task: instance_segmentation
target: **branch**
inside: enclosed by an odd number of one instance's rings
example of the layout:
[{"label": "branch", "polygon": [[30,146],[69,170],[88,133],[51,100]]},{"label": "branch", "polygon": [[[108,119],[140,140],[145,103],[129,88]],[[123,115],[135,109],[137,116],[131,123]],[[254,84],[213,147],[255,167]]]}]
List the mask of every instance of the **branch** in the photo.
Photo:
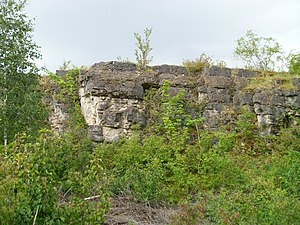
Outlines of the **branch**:
[{"label": "branch", "polygon": [[84,199],[85,201],[97,199],[101,197],[100,195],[95,195],[97,196],[93,196],[85,198]]},{"label": "branch", "polygon": [[33,224],[34,225],[36,224],[37,214],[38,216],[38,208],[40,207],[37,207],[34,219]]}]

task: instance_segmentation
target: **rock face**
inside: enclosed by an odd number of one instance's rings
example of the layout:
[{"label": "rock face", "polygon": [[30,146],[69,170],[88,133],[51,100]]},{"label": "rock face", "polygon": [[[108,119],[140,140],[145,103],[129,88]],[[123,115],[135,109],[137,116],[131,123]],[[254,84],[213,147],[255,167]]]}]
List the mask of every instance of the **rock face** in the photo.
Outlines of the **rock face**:
[{"label": "rock face", "polygon": [[[44,101],[50,106],[49,121],[51,128],[51,130],[58,134],[63,132],[65,128],[65,124],[68,119],[68,103],[65,101],[56,99],[55,97],[55,93],[60,91],[58,86],[53,82],[49,79],[48,79],[46,84],[44,84],[44,90],[45,92]],[[57,70],[56,73],[59,76],[65,76],[67,72],[67,70]]]},{"label": "rock face", "polygon": [[202,102],[205,106],[203,111],[203,115],[206,119],[205,124],[206,128],[215,129],[221,124],[232,122],[234,112],[241,106],[245,105],[257,115],[257,122],[260,127],[264,127],[266,132],[272,132],[278,123],[278,119],[283,119],[296,114],[295,108],[299,108],[300,104],[300,96],[299,79],[295,79],[294,85],[297,87],[292,90],[282,90],[277,88],[269,89],[261,87],[253,89],[245,89],[251,78],[258,76],[256,72],[239,69],[220,68],[213,66],[204,68],[201,74],[190,76],[187,72],[184,67],[166,65],[156,66],[152,67],[150,72],[144,72],[138,71],[135,65],[130,63],[110,62],[95,63],[88,71],[82,71],[79,80],[80,86],[79,93],[82,112],[89,127],[89,134],[94,141],[113,141],[118,139],[122,136],[128,137],[132,132],[132,128],[134,124],[145,126],[147,122],[146,111],[143,101],[145,95],[145,91],[150,88],[159,88],[162,83],[166,80],[170,81],[171,87],[174,92],[184,89],[195,102]]},{"label": "rock face", "polygon": [[80,86],[79,93],[82,112],[86,121],[89,126],[89,134],[94,141],[101,141],[105,140],[110,141],[115,141],[121,136],[130,136],[132,125],[135,124],[146,125],[145,108],[143,105],[144,89],[141,82],[136,81],[141,76],[136,72],[136,68],[134,64],[110,62],[111,63],[100,63],[96,64],[88,71],[82,73],[79,78]]}]

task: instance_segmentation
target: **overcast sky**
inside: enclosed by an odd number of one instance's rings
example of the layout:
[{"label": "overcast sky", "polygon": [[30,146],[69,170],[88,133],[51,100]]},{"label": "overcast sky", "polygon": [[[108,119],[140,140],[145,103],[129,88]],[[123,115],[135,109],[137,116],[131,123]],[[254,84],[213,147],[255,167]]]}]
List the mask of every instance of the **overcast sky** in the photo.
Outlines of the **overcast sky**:
[{"label": "overcast sky", "polygon": [[135,47],[134,32],[142,34],[145,27],[154,28],[151,37],[153,64],[181,64],[184,59],[194,59],[204,52],[216,59],[226,61],[230,67],[239,66],[233,56],[233,51],[236,45],[235,40],[244,35],[247,30],[253,30],[261,36],[275,38],[287,52],[293,49],[300,51],[300,0],[147,0],[32,0],[28,0],[27,13],[31,18],[35,17],[35,25],[34,40],[40,46],[43,59],[38,65],[44,66],[53,71],[59,67],[66,60],[71,60],[73,64],[79,66],[84,65],[89,66],[97,62],[115,60],[120,56],[125,59],[135,60],[134,51]]}]

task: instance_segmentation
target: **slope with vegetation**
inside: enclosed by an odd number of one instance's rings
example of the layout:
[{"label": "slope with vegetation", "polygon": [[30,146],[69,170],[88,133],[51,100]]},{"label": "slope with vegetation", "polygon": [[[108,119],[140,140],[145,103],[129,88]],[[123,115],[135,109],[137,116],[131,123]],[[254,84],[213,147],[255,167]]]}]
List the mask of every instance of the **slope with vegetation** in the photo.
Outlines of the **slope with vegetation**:
[{"label": "slope with vegetation", "polygon": [[[36,75],[36,67],[31,61],[39,57],[36,46],[31,40],[32,25],[21,12],[26,1],[3,0],[0,4],[1,14],[0,18],[1,38],[6,41],[1,46],[0,65],[1,87],[0,85],[1,132],[0,159],[0,224],[103,224],[107,223],[149,224],[298,224],[300,220],[300,151],[300,121],[293,123],[284,123],[275,135],[260,136],[255,115],[242,107],[236,114],[238,119],[230,130],[225,126],[211,131],[203,129],[204,121],[201,114],[189,112],[190,102],[186,100],[184,92],[172,93],[168,80],[158,89],[148,91],[145,100],[151,116],[147,126],[142,130],[138,128],[129,139],[122,139],[112,143],[94,143],[87,136],[87,126],[81,114],[77,80],[80,72],[80,68],[72,68],[63,77],[52,74],[41,78]],[[46,108],[41,97],[41,87],[38,82],[43,83],[44,93],[51,93],[52,100],[68,102],[68,116],[62,133],[53,133],[45,122]],[[299,57],[295,53],[290,60],[290,77],[298,77]],[[203,68],[198,62],[195,68],[191,68],[191,73]],[[145,70],[147,63],[140,63]],[[195,66],[192,61],[187,66]]]},{"label": "slope with vegetation", "polygon": [[[94,144],[87,138],[85,124],[79,110],[79,103],[76,97],[76,83],[74,78],[78,75],[78,68],[68,72],[65,78],[58,77],[52,74],[47,82],[54,82],[61,87],[55,98],[69,97],[69,119],[63,134],[58,136],[43,128],[38,136],[18,135],[5,151],[1,149],[0,217],[3,224],[29,224],[35,219],[36,223],[77,224],[103,222],[106,217],[112,221],[152,222],[149,215],[137,219],[137,215],[123,216],[125,212],[105,215],[116,199],[128,199],[136,204],[144,205],[144,201],[156,213],[167,208],[174,209],[163,222],[168,224],[293,224],[299,220],[299,169],[300,157],[299,153],[300,141],[299,125],[293,125],[287,128],[282,128],[276,136],[258,136],[254,115],[242,109],[234,130],[228,132],[225,128],[210,132],[200,128],[203,121],[200,117],[191,117],[187,110],[183,92],[171,97],[168,82],[156,93],[148,94],[149,103],[156,101],[152,109],[153,116],[148,128],[141,132],[137,131],[130,139],[125,139],[112,143]],[[191,141],[190,133],[197,133],[195,141]]]}]

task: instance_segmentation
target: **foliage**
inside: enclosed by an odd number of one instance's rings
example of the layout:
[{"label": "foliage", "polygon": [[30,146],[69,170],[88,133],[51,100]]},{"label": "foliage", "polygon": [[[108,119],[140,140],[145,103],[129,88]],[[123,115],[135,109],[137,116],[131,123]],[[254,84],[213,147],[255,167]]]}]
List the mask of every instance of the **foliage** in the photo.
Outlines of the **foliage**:
[{"label": "foliage", "polygon": [[[90,153],[91,149],[90,144],[87,140],[77,140],[71,139],[67,136],[63,137],[56,137],[45,129],[35,143],[30,143],[26,142],[27,136],[20,137],[15,141],[10,144],[7,150],[7,156],[1,152],[0,175],[0,188],[1,192],[0,197],[0,206],[1,210],[0,217],[2,224],[31,224],[36,213],[38,214],[36,224],[76,224],[100,222],[104,220],[103,216],[108,208],[108,203],[106,197],[108,193],[105,175],[99,161],[92,158]],[[86,197],[99,196],[94,200],[85,200]]]},{"label": "foliage", "polygon": [[[123,143],[115,144],[108,146],[99,146],[99,152],[107,171],[111,171],[111,175],[114,179],[113,192],[118,193],[123,192],[128,194],[132,194],[137,200],[156,201],[178,201],[178,198],[186,195],[198,185],[198,180],[201,174],[197,174],[200,165],[196,161],[204,155],[197,157],[197,152],[191,150],[186,152],[179,152],[177,147],[166,143],[163,137],[155,136],[144,137],[142,141],[137,137]],[[190,172],[195,170],[195,174]]]},{"label": "foliage", "polygon": [[157,114],[159,115],[158,119],[162,122],[157,127],[159,133],[163,134],[167,140],[175,145],[183,145],[190,137],[190,128],[200,124],[204,120],[199,118],[193,118],[187,110],[187,106],[185,98],[185,91],[180,91],[172,97],[171,95],[170,82],[166,80],[161,88],[161,109]]},{"label": "foliage", "polygon": [[33,25],[31,20],[29,20],[23,11],[27,0],[4,0],[0,2],[0,38],[1,40],[0,55],[0,129],[2,134],[7,137],[0,136],[1,144],[4,140],[13,141],[15,135],[19,132],[27,132],[34,135],[47,116],[45,111],[45,107],[42,102],[42,93],[38,83],[39,79],[38,74],[38,68],[33,61],[40,58],[38,47],[32,40]]},{"label": "foliage", "polygon": [[73,66],[73,68],[68,70],[64,76],[59,76],[49,71],[47,71],[51,80],[57,85],[57,88],[54,94],[54,97],[62,101],[68,101],[70,105],[71,104],[75,104],[79,102],[79,97],[77,93],[78,87],[77,81],[79,76],[80,68],[78,67]]},{"label": "foliage", "polygon": [[242,108],[237,114],[238,118],[236,124],[234,128],[235,136],[235,148],[237,151],[241,151],[245,152],[249,154],[253,154],[253,152],[252,152],[255,148],[255,144],[259,143],[258,139],[259,139],[258,135],[259,135],[257,126],[256,125],[256,114],[252,112],[249,112],[246,108]]},{"label": "foliage", "polygon": [[70,69],[71,61],[72,60],[64,60],[63,64],[58,68],[61,70],[66,70]]},{"label": "foliage", "polygon": [[292,73],[296,73],[300,74],[300,53],[296,54],[291,54],[289,57],[289,72]]},{"label": "foliage", "polygon": [[254,90],[258,88],[270,89],[274,89],[289,90],[297,89],[297,85],[295,83],[295,79],[293,78],[299,78],[300,76],[300,75],[296,74],[286,73],[280,72],[274,74],[256,77],[250,78],[250,82],[243,88],[246,90]]},{"label": "foliage", "polygon": [[0,219],[3,224],[31,224],[36,216],[36,224],[90,224],[103,223],[110,204],[108,200],[110,193],[133,196],[134,201],[164,204],[179,204],[181,211],[172,219],[171,224],[195,224],[199,223],[226,224],[292,224],[300,219],[298,202],[299,196],[299,151],[300,145],[299,124],[293,124],[280,130],[278,136],[261,137],[255,124],[256,120],[254,114],[244,109],[236,112],[237,123],[229,130],[206,131],[202,129],[201,109],[192,110],[186,93],[171,87],[167,80],[159,90],[147,96],[146,102],[152,116],[145,133],[136,133],[130,140],[123,140],[113,143],[93,144],[87,137],[85,124],[80,112],[77,81],[80,68],[73,68],[63,76],[49,74],[53,86],[55,100],[68,102],[69,117],[64,134],[55,137],[49,130],[43,130],[34,142],[29,135],[19,135],[6,149],[5,155],[3,146],[0,147]]},{"label": "foliage", "polygon": [[[199,131],[199,141],[195,143],[191,142],[182,142],[182,138],[173,134],[174,126],[163,126],[165,133],[143,135],[137,134],[129,140],[123,140],[116,143],[100,145],[96,153],[101,159],[106,172],[112,179],[112,190],[115,194],[130,195],[137,201],[145,201],[151,204],[156,202],[172,204],[179,203],[181,210],[173,219],[171,223],[192,224],[202,223],[229,224],[291,224],[299,219],[299,207],[292,207],[297,204],[299,193],[299,124],[288,128],[282,128],[279,136],[263,137],[258,135],[258,131],[255,122],[254,114],[242,108],[238,113],[235,128],[230,131]],[[167,96],[172,103],[173,97]],[[166,121],[172,121],[172,117]],[[183,129],[179,125],[177,129]],[[167,129],[171,129],[169,135]],[[177,111],[174,106],[173,111]]]},{"label": "foliage", "polygon": [[120,56],[118,56],[117,59],[117,61],[125,63],[133,63],[128,57],[125,59]]},{"label": "foliage", "polygon": [[193,60],[184,60],[183,65],[186,69],[189,74],[195,74],[203,71],[203,68],[206,66],[211,66],[213,63],[213,59],[205,53],[202,53],[197,59]]},{"label": "foliage", "polygon": [[56,84],[56,100],[65,101],[69,98],[69,115],[65,130],[60,136],[54,134],[50,131],[46,130],[42,130],[38,138],[33,141],[30,136],[26,135],[20,136],[6,148],[6,154],[4,151],[4,147],[0,145],[0,220],[2,224],[32,224],[36,214],[36,224],[91,224],[100,223],[105,220],[104,215],[108,211],[109,205],[107,198],[109,194],[109,181],[101,164],[101,160],[94,155],[92,142],[87,137],[84,121],[81,114],[78,99],[76,78],[79,74],[79,69],[75,68],[67,73],[64,77],[59,77],[53,74],[51,76]]},{"label": "foliage", "polygon": [[218,67],[223,68],[227,67],[227,63],[225,61],[221,60],[216,60],[214,63],[214,65]]},{"label": "foliage", "polygon": [[[62,136],[55,136],[45,129],[33,143],[28,135],[20,136],[8,146],[6,155],[1,146],[0,177],[0,219],[3,224],[31,224],[37,212],[37,224],[86,224],[103,223],[110,204],[108,200],[110,193],[131,197],[137,202],[146,202],[150,205],[157,204],[167,206],[174,204],[181,208],[169,224],[292,224],[299,220],[299,163],[300,135],[299,123],[291,123],[289,127],[283,127],[276,136],[259,136],[255,115],[244,108],[236,112],[236,123],[231,130],[221,129],[214,131],[201,130],[202,115],[189,110],[190,106],[185,93],[170,87],[170,82],[165,82],[160,90],[148,95],[148,107],[154,115],[146,131],[133,134],[132,138],[112,143],[93,144],[86,136],[85,124],[80,114],[78,96],[76,95],[78,68],[74,68],[64,76],[50,75],[57,85],[55,99],[65,101],[70,98],[69,121]],[[197,132],[195,142],[190,133]]]},{"label": "foliage", "polygon": [[[201,106],[196,104],[192,106],[191,102],[187,98],[186,93],[182,90],[176,90],[171,87],[169,81],[165,80],[161,87],[158,91],[156,90],[149,90],[145,100],[146,107],[149,112],[149,126],[145,129],[151,130],[164,137],[167,142],[180,146],[197,138],[195,134],[202,125],[204,119],[200,116],[201,112]],[[189,111],[193,109],[196,111]]]},{"label": "foliage", "polygon": [[134,35],[136,42],[137,49],[135,49],[135,53],[137,64],[137,65],[140,69],[145,70],[147,69],[147,67],[152,60],[152,56],[149,55],[150,53],[153,49],[150,45],[150,36],[152,32],[152,28],[145,28],[144,31],[145,39],[142,39],[141,35],[138,33],[134,33]]},{"label": "foliage", "polygon": [[200,201],[197,203],[191,203],[189,202],[185,204],[181,204],[180,207],[180,212],[172,217],[171,220],[171,225],[178,225],[176,224],[184,225],[199,224],[203,224],[205,216],[205,203],[204,201]]},{"label": "foliage", "polygon": [[188,73],[188,74],[193,75],[203,72],[203,68],[205,67],[209,67],[215,65],[215,66],[223,68],[226,67],[226,62],[221,60],[215,60],[210,56],[203,52],[204,53],[201,53],[199,57],[194,60],[185,60],[183,61],[183,65],[186,69]]},{"label": "foliage", "polygon": [[263,70],[274,70],[279,67],[280,64],[284,63],[285,59],[284,54],[280,45],[274,38],[270,37],[259,37],[253,30],[248,30],[245,35],[237,40],[237,45],[233,53],[239,58],[243,60],[246,64],[247,68]]}]

